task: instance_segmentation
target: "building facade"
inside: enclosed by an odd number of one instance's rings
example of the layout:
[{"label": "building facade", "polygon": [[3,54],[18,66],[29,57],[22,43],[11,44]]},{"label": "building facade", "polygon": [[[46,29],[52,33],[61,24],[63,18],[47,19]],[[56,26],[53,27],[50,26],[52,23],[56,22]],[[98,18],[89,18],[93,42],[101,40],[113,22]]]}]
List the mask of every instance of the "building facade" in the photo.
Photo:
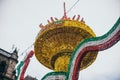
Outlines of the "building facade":
[{"label": "building facade", "polygon": [[17,49],[13,49],[15,50],[11,53],[4,50],[0,48],[0,80],[16,80],[16,76],[15,73],[16,75],[15,67],[18,62],[18,59],[17,61],[18,57],[18,53]]}]

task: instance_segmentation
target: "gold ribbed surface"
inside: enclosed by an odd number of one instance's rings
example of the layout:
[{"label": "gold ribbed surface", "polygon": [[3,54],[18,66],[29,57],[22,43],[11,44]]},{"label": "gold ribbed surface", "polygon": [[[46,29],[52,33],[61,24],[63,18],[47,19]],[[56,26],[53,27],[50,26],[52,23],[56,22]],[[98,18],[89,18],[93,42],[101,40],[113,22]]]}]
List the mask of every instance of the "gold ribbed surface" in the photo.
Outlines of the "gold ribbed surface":
[{"label": "gold ribbed surface", "polygon": [[[45,26],[47,28],[43,31],[40,31],[36,39],[34,47],[35,53],[35,55],[39,62],[43,64],[45,66],[53,70],[58,71],[67,71],[68,66],[70,58],[71,55],[76,46],[83,40],[86,38],[95,37],[95,35],[93,31],[85,24],[82,22],[77,21],[73,20],[63,20],[61,21],[57,21],[52,23]],[[92,54],[88,53],[84,58],[82,62],[81,68],[83,69],[87,67],[95,61],[97,54]],[[93,52],[96,53],[98,52]]]}]

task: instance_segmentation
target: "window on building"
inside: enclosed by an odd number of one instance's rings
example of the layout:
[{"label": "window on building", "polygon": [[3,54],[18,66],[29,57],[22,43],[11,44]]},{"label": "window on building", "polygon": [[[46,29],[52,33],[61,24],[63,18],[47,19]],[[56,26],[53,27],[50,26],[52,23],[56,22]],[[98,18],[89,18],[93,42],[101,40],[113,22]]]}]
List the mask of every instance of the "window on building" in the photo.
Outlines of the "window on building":
[{"label": "window on building", "polygon": [[0,74],[3,74],[5,72],[6,62],[7,61],[1,61],[0,64]]}]

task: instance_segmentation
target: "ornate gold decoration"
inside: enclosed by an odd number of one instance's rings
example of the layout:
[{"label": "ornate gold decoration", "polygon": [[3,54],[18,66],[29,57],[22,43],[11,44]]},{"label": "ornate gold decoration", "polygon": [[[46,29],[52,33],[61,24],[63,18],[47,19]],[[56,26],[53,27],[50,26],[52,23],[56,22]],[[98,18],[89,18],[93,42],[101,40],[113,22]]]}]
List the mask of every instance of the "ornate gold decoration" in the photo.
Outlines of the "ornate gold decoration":
[{"label": "ornate gold decoration", "polygon": [[[75,20],[65,19],[64,20],[60,20],[54,21],[45,26],[41,26],[44,27],[39,33],[37,37],[34,45],[35,55],[39,62],[43,64],[45,66],[53,70],[58,71],[66,71],[68,70],[68,66],[70,58],[71,55],[76,46],[83,40],[87,38],[94,37],[96,37],[95,36],[94,32],[90,29],[91,28],[84,23],[85,22]],[[90,51],[84,58],[82,62],[81,68],[83,69],[87,67],[93,63],[95,61],[97,54],[95,54],[93,53],[98,53],[96,52],[92,52],[93,54],[89,54],[91,53]]]}]

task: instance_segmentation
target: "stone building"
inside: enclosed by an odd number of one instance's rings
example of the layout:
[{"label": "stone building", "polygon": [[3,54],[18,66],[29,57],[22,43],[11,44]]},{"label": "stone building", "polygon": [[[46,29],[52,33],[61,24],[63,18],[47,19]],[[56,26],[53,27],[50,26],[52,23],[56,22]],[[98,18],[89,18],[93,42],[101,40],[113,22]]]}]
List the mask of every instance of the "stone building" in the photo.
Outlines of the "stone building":
[{"label": "stone building", "polygon": [[18,57],[18,53],[17,49],[13,49],[15,50],[11,53],[4,50],[0,48],[0,80],[16,80],[16,76],[15,73],[16,75],[15,67],[18,62],[18,59],[17,61]]},{"label": "stone building", "polygon": [[23,79],[26,80],[39,80],[28,75]]}]

